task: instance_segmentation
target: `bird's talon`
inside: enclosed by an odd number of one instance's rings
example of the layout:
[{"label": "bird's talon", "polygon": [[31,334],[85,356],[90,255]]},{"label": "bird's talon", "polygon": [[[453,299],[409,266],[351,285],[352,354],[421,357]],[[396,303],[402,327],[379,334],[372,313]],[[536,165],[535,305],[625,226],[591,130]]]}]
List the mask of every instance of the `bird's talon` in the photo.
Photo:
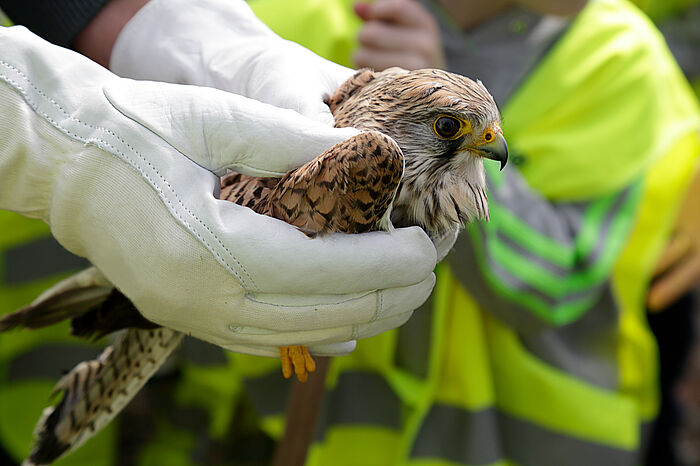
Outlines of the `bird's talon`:
[{"label": "bird's talon", "polygon": [[292,376],[293,370],[292,368],[293,364],[291,357],[290,359],[289,351],[290,347],[279,347],[283,375],[287,380]]},{"label": "bird's talon", "polygon": [[291,346],[279,347],[282,366],[282,371],[285,378],[290,378],[294,372],[300,382],[306,382],[308,379],[308,373],[316,370],[316,365],[306,346],[297,345]]},{"label": "bird's talon", "polygon": [[314,359],[313,359],[308,351],[308,348],[304,347],[304,357],[306,370],[309,372],[314,372],[316,369],[316,365]]}]

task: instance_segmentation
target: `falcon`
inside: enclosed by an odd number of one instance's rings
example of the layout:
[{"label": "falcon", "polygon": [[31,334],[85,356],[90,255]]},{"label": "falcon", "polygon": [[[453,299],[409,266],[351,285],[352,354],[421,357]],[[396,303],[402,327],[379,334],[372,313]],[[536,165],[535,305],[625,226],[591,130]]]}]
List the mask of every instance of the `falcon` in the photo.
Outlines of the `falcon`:
[{"label": "falcon", "polygon": [[[355,126],[361,133],[337,145],[281,178],[255,178],[232,172],[221,179],[221,197],[289,223],[310,237],[336,232],[357,233],[418,225],[436,242],[458,232],[464,224],[476,219],[489,219],[483,158],[498,161],[504,167],[508,153],[496,104],[481,82],[437,69],[410,71],[393,68],[380,72],[360,70],[326,99],[338,127]],[[73,335],[97,338],[117,330],[128,329],[95,360],[80,363],[58,382],[54,391],[64,393],[56,407],[47,407],[37,425],[36,440],[27,464],[46,464],[74,449],[111,421],[155,372],[182,340],[182,333],[147,322],[129,300],[110,285],[94,267],[58,283],[30,305],[0,319],[0,332],[14,327],[39,328],[70,318]],[[306,346],[280,347],[283,375],[288,378],[294,373],[304,382],[316,366]]]}]

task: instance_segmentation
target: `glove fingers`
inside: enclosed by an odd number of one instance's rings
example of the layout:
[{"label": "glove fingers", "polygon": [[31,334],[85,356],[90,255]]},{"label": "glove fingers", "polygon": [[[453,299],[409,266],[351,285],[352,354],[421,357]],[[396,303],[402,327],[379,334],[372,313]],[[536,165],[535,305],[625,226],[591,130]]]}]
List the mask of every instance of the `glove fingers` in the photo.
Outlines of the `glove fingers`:
[{"label": "glove fingers", "polygon": [[[436,251],[426,234],[418,227],[396,229],[393,233],[377,232],[355,235],[337,233],[311,240],[290,226],[272,218],[260,216],[248,211],[246,217],[251,217],[248,226],[259,234],[243,239],[238,235],[236,244],[228,243],[237,251],[236,260],[241,264],[247,265],[246,272],[251,278],[251,282],[242,284],[248,290],[287,295],[341,294],[391,288],[398,288],[419,283],[429,277],[435,265]],[[225,212],[222,205],[220,212],[221,230],[232,229],[242,224],[244,212]],[[255,287],[256,283],[264,283],[265,287]],[[424,302],[425,298],[415,304],[413,308]]]},{"label": "glove fingers", "polygon": [[454,245],[459,234],[459,230],[453,232],[449,232],[440,238],[436,239],[434,242],[437,252],[437,261],[439,262],[443,260],[448,254],[451,250]]},{"label": "glove fingers", "polygon": [[[279,332],[265,331],[264,334],[262,329],[255,329],[250,327],[240,328],[229,339],[232,344],[248,346],[284,346],[303,345],[307,346],[324,345],[339,341],[348,341],[352,339],[353,330],[353,326],[346,326],[327,329],[306,330],[286,332]],[[231,346],[227,342],[226,347]]]},{"label": "glove fingers", "polygon": [[310,160],[336,144],[358,133],[354,128],[335,129],[328,125],[307,118],[294,111],[277,107],[216,89],[146,81],[119,80],[105,86],[104,92],[111,104],[123,114],[151,130],[197,164],[220,175],[229,169],[253,176],[280,176]]},{"label": "glove fingers", "polygon": [[275,346],[253,345],[249,345],[232,343],[228,343],[221,346],[225,349],[232,352],[265,357],[279,358],[279,348]]},{"label": "glove fingers", "polygon": [[239,321],[238,334],[254,334],[264,332],[267,327],[279,331],[299,331],[307,329],[328,329],[353,325],[359,322],[370,322],[411,311],[419,306],[428,298],[433,287],[435,279],[434,274],[430,274],[427,278],[417,284],[400,288],[387,289],[373,292],[347,295],[318,295],[306,296],[298,295],[286,296],[263,294],[250,294],[246,296],[246,314],[250,318]]},{"label": "glove fingers", "polygon": [[[345,341],[347,343],[351,340],[368,338],[403,325],[413,315],[412,310],[368,323],[354,326],[346,326],[327,329],[308,330],[304,331],[278,332],[265,331],[261,329],[248,328],[239,328],[233,340],[236,345],[247,346],[289,346],[302,344],[311,347],[313,354],[333,356],[339,354],[345,354],[350,351],[343,347],[335,347],[336,343],[329,342]],[[227,348],[232,347],[228,343]]]},{"label": "glove fingers", "polygon": [[363,339],[375,336],[386,331],[396,328],[406,323],[413,314],[413,311],[410,311],[395,315],[370,323],[357,325],[352,338],[359,339]]},{"label": "glove fingers", "polygon": [[[328,344],[324,344],[309,346],[310,353],[315,356],[324,356],[331,357],[344,356],[352,352],[356,346],[356,340],[352,340],[344,342]],[[228,344],[224,349],[234,352],[266,357],[279,358],[279,346]]]},{"label": "glove fingers", "polygon": [[346,355],[352,352],[358,343],[354,340],[349,341],[329,344],[313,345],[308,348],[312,355],[333,357]]}]

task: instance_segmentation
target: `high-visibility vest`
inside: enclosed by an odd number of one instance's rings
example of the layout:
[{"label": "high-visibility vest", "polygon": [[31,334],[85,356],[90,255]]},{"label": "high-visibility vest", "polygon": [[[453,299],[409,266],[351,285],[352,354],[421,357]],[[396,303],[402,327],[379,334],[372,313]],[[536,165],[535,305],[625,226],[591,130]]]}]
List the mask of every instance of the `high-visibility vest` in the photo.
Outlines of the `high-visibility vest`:
[{"label": "high-visibility vest", "polygon": [[[529,185],[554,202],[589,202],[580,248],[600,259],[583,274],[571,273],[566,284],[586,298],[576,302],[577,295],[553,308],[541,304],[558,293],[556,275],[530,262],[517,264],[518,255],[504,247],[495,256],[516,261],[508,265],[520,279],[537,289],[534,298],[491,277],[487,266],[482,271],[483,286],[495,289],[555,332],[593,324],[614,348],[613,380],[598,383],[562,370],[539,357],[525,345],[521,334],[479,304],[458,282],[460,256],[452,256],[452,268],[440,266],[431,310],[418,311],[403,328],[361,341],[352,355],[334,359],[329,374],[327,400],[308,464],[593,464],[636,464],[646,429],[658,409],[656,345],[646,325],[644,299],[653,266],[669,236],[679,202],[698,165],[698,105],[654,26],[625,0],[594,0],[585,8],[503,108],[504,132],[512,150],[525,160],[519,168]],[[250,3],[264,21],[287,38],[322,51],[323,35],[305,18],[318,16],[329,4],[294,4],[295,12],[271,0]],[[235,357],[252,393],[265,386],[265,396],[254,396],[271,434],[281,432],[281,384],[252,358]],[[524,228],[518,246],[554,265],[567,259],[565,248],[535,239]],[[476,245],[482,231],[512,232],[523,226],[503,207],[492,203],[491,225],[470,229],[467,234]],[[346,29],[330,31],[335,41],[353,41],[358,24],[334,19]],[[591,250],[599,232],[610,229],[610,239],[601,251]],[[588,318],[602,309],[619,313],[597,322]],[[352,15],[346,2],[338,1],[334,11]],[[488,173],[493,186],[499,186],[498,174]],[[347,63],[347,56],[326,56]]]}]

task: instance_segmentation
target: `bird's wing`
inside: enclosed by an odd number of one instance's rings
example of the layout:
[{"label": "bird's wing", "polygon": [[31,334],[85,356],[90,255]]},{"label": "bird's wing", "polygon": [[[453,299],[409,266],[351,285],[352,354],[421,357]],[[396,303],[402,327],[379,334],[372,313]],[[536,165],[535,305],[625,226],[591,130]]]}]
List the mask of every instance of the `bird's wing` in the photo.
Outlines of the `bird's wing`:
[{"label": "bird's wing", "polygon": [[130,327],[148,329],[158,326],[144,318],[129,300],[120,292],[94,267],[90,267],[61,281],[44,292],[32,303],[14,312],[0,318],[0,332],[17,327],[36,329],[55,324],[66,319],[71,319],[71,334],[85,338],[99,338],[112,332]]},{"label": "bird's wing", "polygon": [[35,329],[55,324],[62,320],[79,316],[106,300],[115,287],[94,267],[90,267],[61,281],[44,292],[30,304],[0,319],[0,332],[16,327],[22,327]]},{"label": "bird's wing", "polygon": [[219,198],[223,200],[227,200],[246,207],[253,208],[260,200],[268,197],[273,189],[279,183],[279,178],[265,178],[253,177],[234,172],[228,174],[221,178],[221,189]]},{"label": "bird's wing", "polygon": [[309,236],[333,232],[358,233],[389,228],[388,213],[403,173],[404,158],[398,144],[391,138],[379,132],[364,132],[337,144],[313,160],[286,175],[279,182],[267,198],[253,208],[259,212],[282,220],[295,226]]}]

